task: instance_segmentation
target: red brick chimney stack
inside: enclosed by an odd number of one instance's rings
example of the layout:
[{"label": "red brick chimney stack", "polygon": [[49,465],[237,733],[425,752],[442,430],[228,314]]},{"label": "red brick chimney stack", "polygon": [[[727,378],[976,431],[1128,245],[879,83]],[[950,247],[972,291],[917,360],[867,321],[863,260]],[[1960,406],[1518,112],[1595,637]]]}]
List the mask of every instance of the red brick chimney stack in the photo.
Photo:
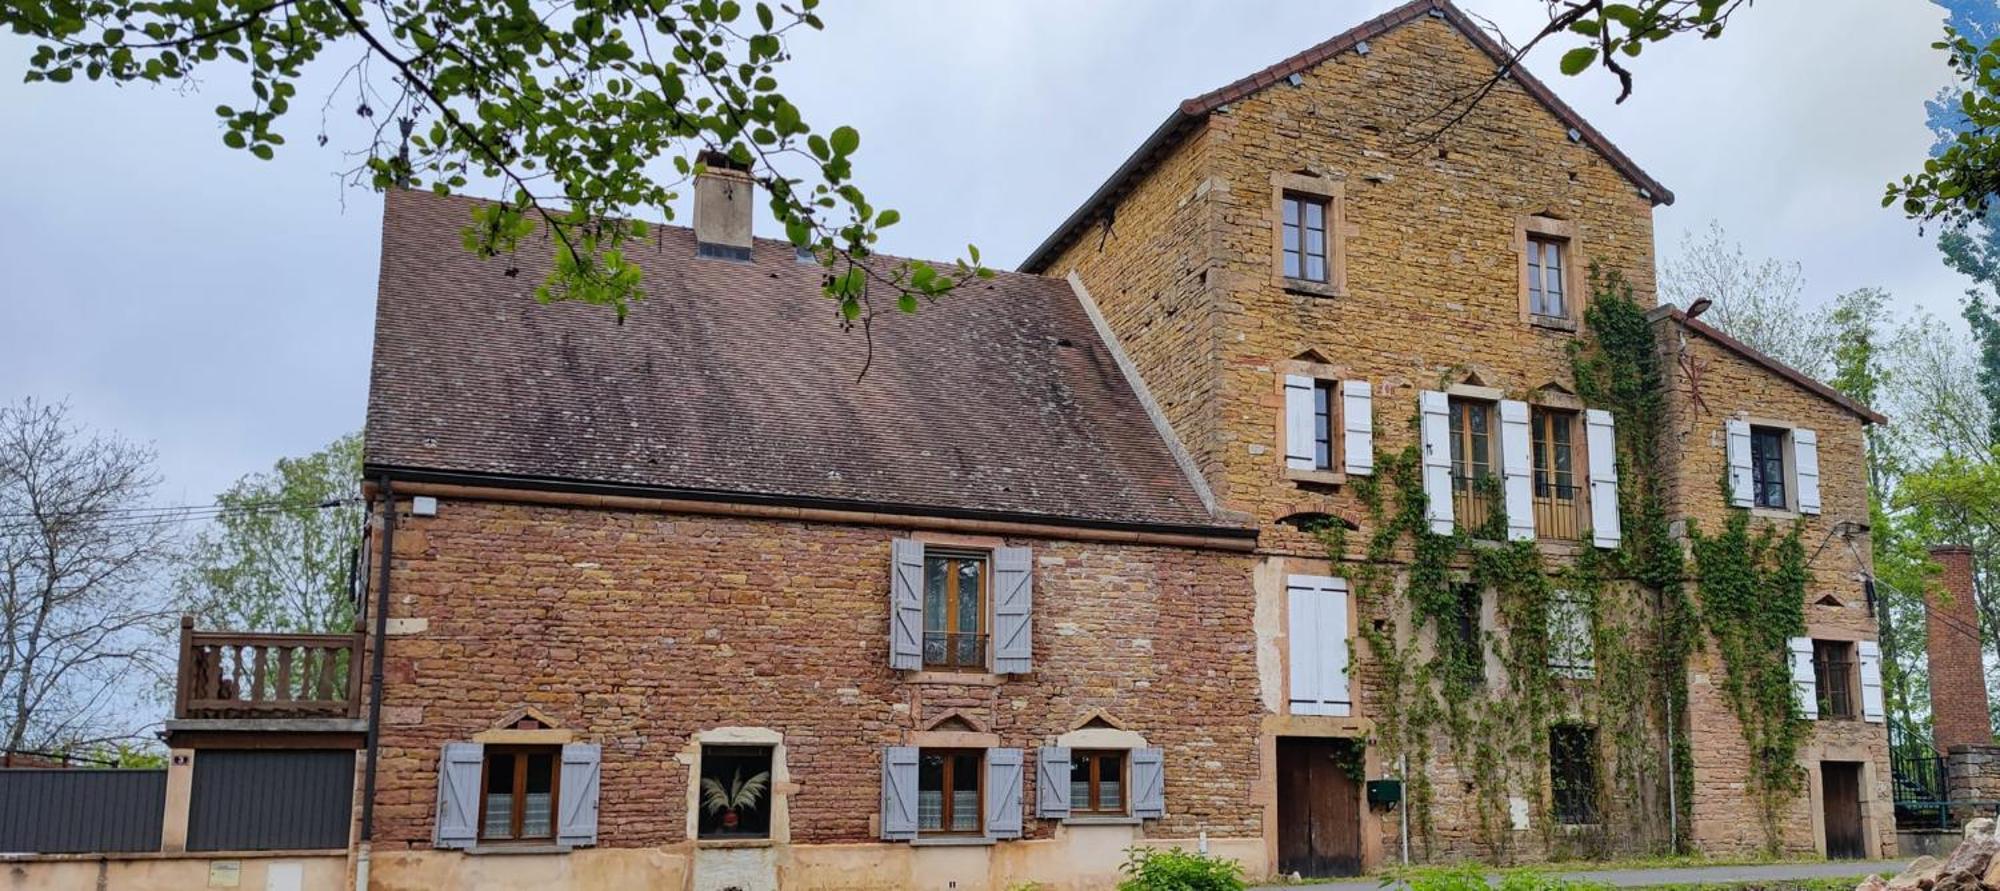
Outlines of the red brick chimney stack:
[{"label": "red brick chimney stack", "polygon": [[1927,604],[1928,656],[1933,722],[1933,741],[1939,752],[1961,745],[1985,745],[1993,742],[1979,633],[1980,621],[1975,597],[1971,548],[1962,545],[1942,545],[1931,548],[1931,558],[1943,567],[1940,580],[1949,600],[1931,596]]}]

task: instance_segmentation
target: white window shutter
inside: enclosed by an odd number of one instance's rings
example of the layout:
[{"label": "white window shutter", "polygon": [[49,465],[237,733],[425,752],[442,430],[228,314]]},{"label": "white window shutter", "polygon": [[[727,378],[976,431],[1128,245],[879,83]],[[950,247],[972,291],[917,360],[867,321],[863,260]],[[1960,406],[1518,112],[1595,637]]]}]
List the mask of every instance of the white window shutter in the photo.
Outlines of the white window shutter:
[{"label": "white window shutter", "polygon": [[1810,429],[1796,428],[1792,432],[1794,474],[1797,482],[1797,504],[1799,512],[1805,514],[1821,514],[1820,473],[1816,432]]},{"label": "white window shutter", "polygon": [[477,840],[480,805],[479,799],[483,766],[483,744],[469,742],[451,742],[444,745],[440,757],[438,791],[434,829],[434,847],[450,849],[464,849],[473,847]]},{"label": "white window shutter", "polygon": [[1808,720],[1818,720],[1817,691],[1813,660],[1813,644],[1810,638],[1796,637],[1789,640],[1793,683],[1803,717]]},{"label": "white window shutter", "polygon": [[1351,715],[1351,697],[1348,670],[1349,659],[1347,585],[1344,579],[1320,576],[1296,575],[1287,578],[1288,610],[1289,711],[1293,714],[1345,716]]},{"label": "white window shutter", "polygon": [[915,539],[897,539],[892,542],[892,575],[890,587],[890,667],[897,670],[920,670],[923,662],[923,628],[924,545]]},{"label": "white window shutter", "polygon": [[1367,380],[1347,380],[1342,382],[1342,401],[1341,411],[1343,438],[1344,472],[1353,475],[1371,475],[1373,470],[1373,451],[1372,388]]},{"label": "white window shutter", "polygon": [[885,840],[910,840],[916,838],[918,825],[919,748],[911,746],[890,746],[883,750],[882,798],[880,820],[881,837]]},{"label": "white window shutter", "polygon": [[601,767],[601,747],[596,744],[573,743],[562,746],[558,810],[558,844],[576,847],[597,845],[598,809]]},{"label": "white window shutter", "polygon": [[1064,819],[1070,816],[1071,802],[1071,750],[1067,747],[1046,746],[1036,750],[1036,776],[1037,796],[1036,817],[1048,819]]},{"label": "white window shutter", "polygon": [[1751,466],[1751,447],[1750,426],[1747,421],[1733,419],[1726,422],[1726,451],[1730,488],[1730,499],[1732,506],[1747,508],[1753,505],[1753,478]]},{"label": "white window shutter", "polygon": [[1286,438],[1285,447],[1287,468],[1310,470],[1316,469],[1314,378],[1302,375],[1286,374],[1284,387]]},{"label": "white window shutter", "polygon": [[1448,395],[1439,391],[1421,391],[1419,395],[1421,418],[1420,432],[1423,455],[1423,481],[1428,504],[1427,515],[1433,534],[1451,534],[1454,525],[1452,499],[1449,413]]},{"label": "white window shutter", "polygon": [[1584,412],[1590,506],[1593,542],[1599,548],[1618,548],[1622,540],[1618,493],[1618,482],[1614,419],[1609,411],[1591,409]]},{"label": "white window shutter", "polygon": [[1884,705],[1880,647],[1877,641],[1859,641],[1858,645],[1862,712],[1866,722],[1884,723],[1886,716]]},{"label": "white window shutter", "polygon": [[1501,462],[1504,502],[1508,525],[1508,539],[1516,541],[1533,541],[1536,536],[1533,513],[1532,462],[1530,448],[1529,410],[1526,403],[1518,400],[1502,400],[1499,405]]},{"label": "white window shutter", "polygon": [[1132,816],[1144,819],[1165,817],[1164,791],[1163,750],[1156,748],[1139,748],[1130,751]]},{"label": "white window shutter", "polygon": [[1000,674],[1026,674],[1032,670],[1032,587],[1033,561],[1031,549],[1002,547],[993,552],[994,593],[993,610],[994,672]]},{"label": "white window shutter", "polygon": [[1024,780],[1023,751],[1018,748],[992,748],[985,751],[985,833],[988,838],[1019,838],[1023,830],[1022,789]]}]

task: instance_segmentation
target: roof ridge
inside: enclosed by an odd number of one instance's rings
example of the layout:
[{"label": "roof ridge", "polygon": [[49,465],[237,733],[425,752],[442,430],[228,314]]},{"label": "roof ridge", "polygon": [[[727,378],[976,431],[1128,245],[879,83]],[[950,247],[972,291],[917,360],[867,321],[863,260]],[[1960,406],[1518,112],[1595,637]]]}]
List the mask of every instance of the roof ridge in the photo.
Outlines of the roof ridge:
[{"label": "roof ridge", "polygon": [[1671,318],[1681,323],[1687,328],[1748,359],[1762,365],[1804,389],[1861,417],[1864,421],[1875,424],[1887,424],[1885,415],[1807,374],[1713,326],[1688,316],[1684,310],[1673,304],[1663,304],[1647,312],[1648,321],[1656,321]]}]

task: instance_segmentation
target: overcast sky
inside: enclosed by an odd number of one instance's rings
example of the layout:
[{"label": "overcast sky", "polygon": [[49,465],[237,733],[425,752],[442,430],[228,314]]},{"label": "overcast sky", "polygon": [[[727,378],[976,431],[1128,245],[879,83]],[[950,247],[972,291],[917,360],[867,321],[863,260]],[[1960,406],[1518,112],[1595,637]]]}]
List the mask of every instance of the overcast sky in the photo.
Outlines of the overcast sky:
[{"label": "overcast sky", "polygon": [[[0,168],[9,172],[0,214],[0,399],[68,399],[79,419],[158,447],[166,503],[204,503],[231,480],[359,428],[364,412],[380,229],[378,196],[339,189],[340,143],[314,148],[318,106],[335,72],[314,72],[283,131],[291,142],[273,163],[222,148],[212,108],[247,95],[240,83],[221,74],[191,92],[97,84],[21,85],[28,49],[17,36],[0,33]],[[851,123],[864,134],[857,171],[874,204],[903,212],[884,247],[898,254],[950,258],[976,242],[990,264],[1011,269],[1181,101],[1256,70],[1388,9],[1390,0],[1249,3],[1068,0],[942,2],[833,0],[823,7],[829,30],[800,37],[780,81],[819,129]],[[1679,198],[1656,215],[1660,256],[1672,256],[1684,234],[1718,220],[1753,255],[1802,261],[1811,300],[1863,286],[1884,286],[1902,303],[1953,317],[1964,282],[1941,266],[1932,242],[1879,203],[1884,183],[1920,164],[1930,142],[1922,105],[1948,78],[1936,50],[1943,11],[1921,0],[1764,3],[1744,12],[1721,41],[1677,40],[1640,58],[1636,95],[1620,106],[1608,76],[1556,76],[1553,51],[1538,51],[1529,66]],[[1519,41],[1544,20],[1541,0],[1463,0]]]}]

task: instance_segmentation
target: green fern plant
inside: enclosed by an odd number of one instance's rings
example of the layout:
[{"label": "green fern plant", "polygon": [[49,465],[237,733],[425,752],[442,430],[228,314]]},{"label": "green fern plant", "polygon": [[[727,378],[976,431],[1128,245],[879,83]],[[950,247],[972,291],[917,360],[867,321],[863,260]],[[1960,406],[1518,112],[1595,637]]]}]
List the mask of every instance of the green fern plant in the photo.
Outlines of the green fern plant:
[{"label": "green fern plant", "polygon": [[705,810],[711,815],[726,811],[742,812],[755,810],[768,787],[769,771],[760,771],[745,780],[740,769],[734,774],[730,786],[724,787],[716,778],[704,778],[701,782]]}]

